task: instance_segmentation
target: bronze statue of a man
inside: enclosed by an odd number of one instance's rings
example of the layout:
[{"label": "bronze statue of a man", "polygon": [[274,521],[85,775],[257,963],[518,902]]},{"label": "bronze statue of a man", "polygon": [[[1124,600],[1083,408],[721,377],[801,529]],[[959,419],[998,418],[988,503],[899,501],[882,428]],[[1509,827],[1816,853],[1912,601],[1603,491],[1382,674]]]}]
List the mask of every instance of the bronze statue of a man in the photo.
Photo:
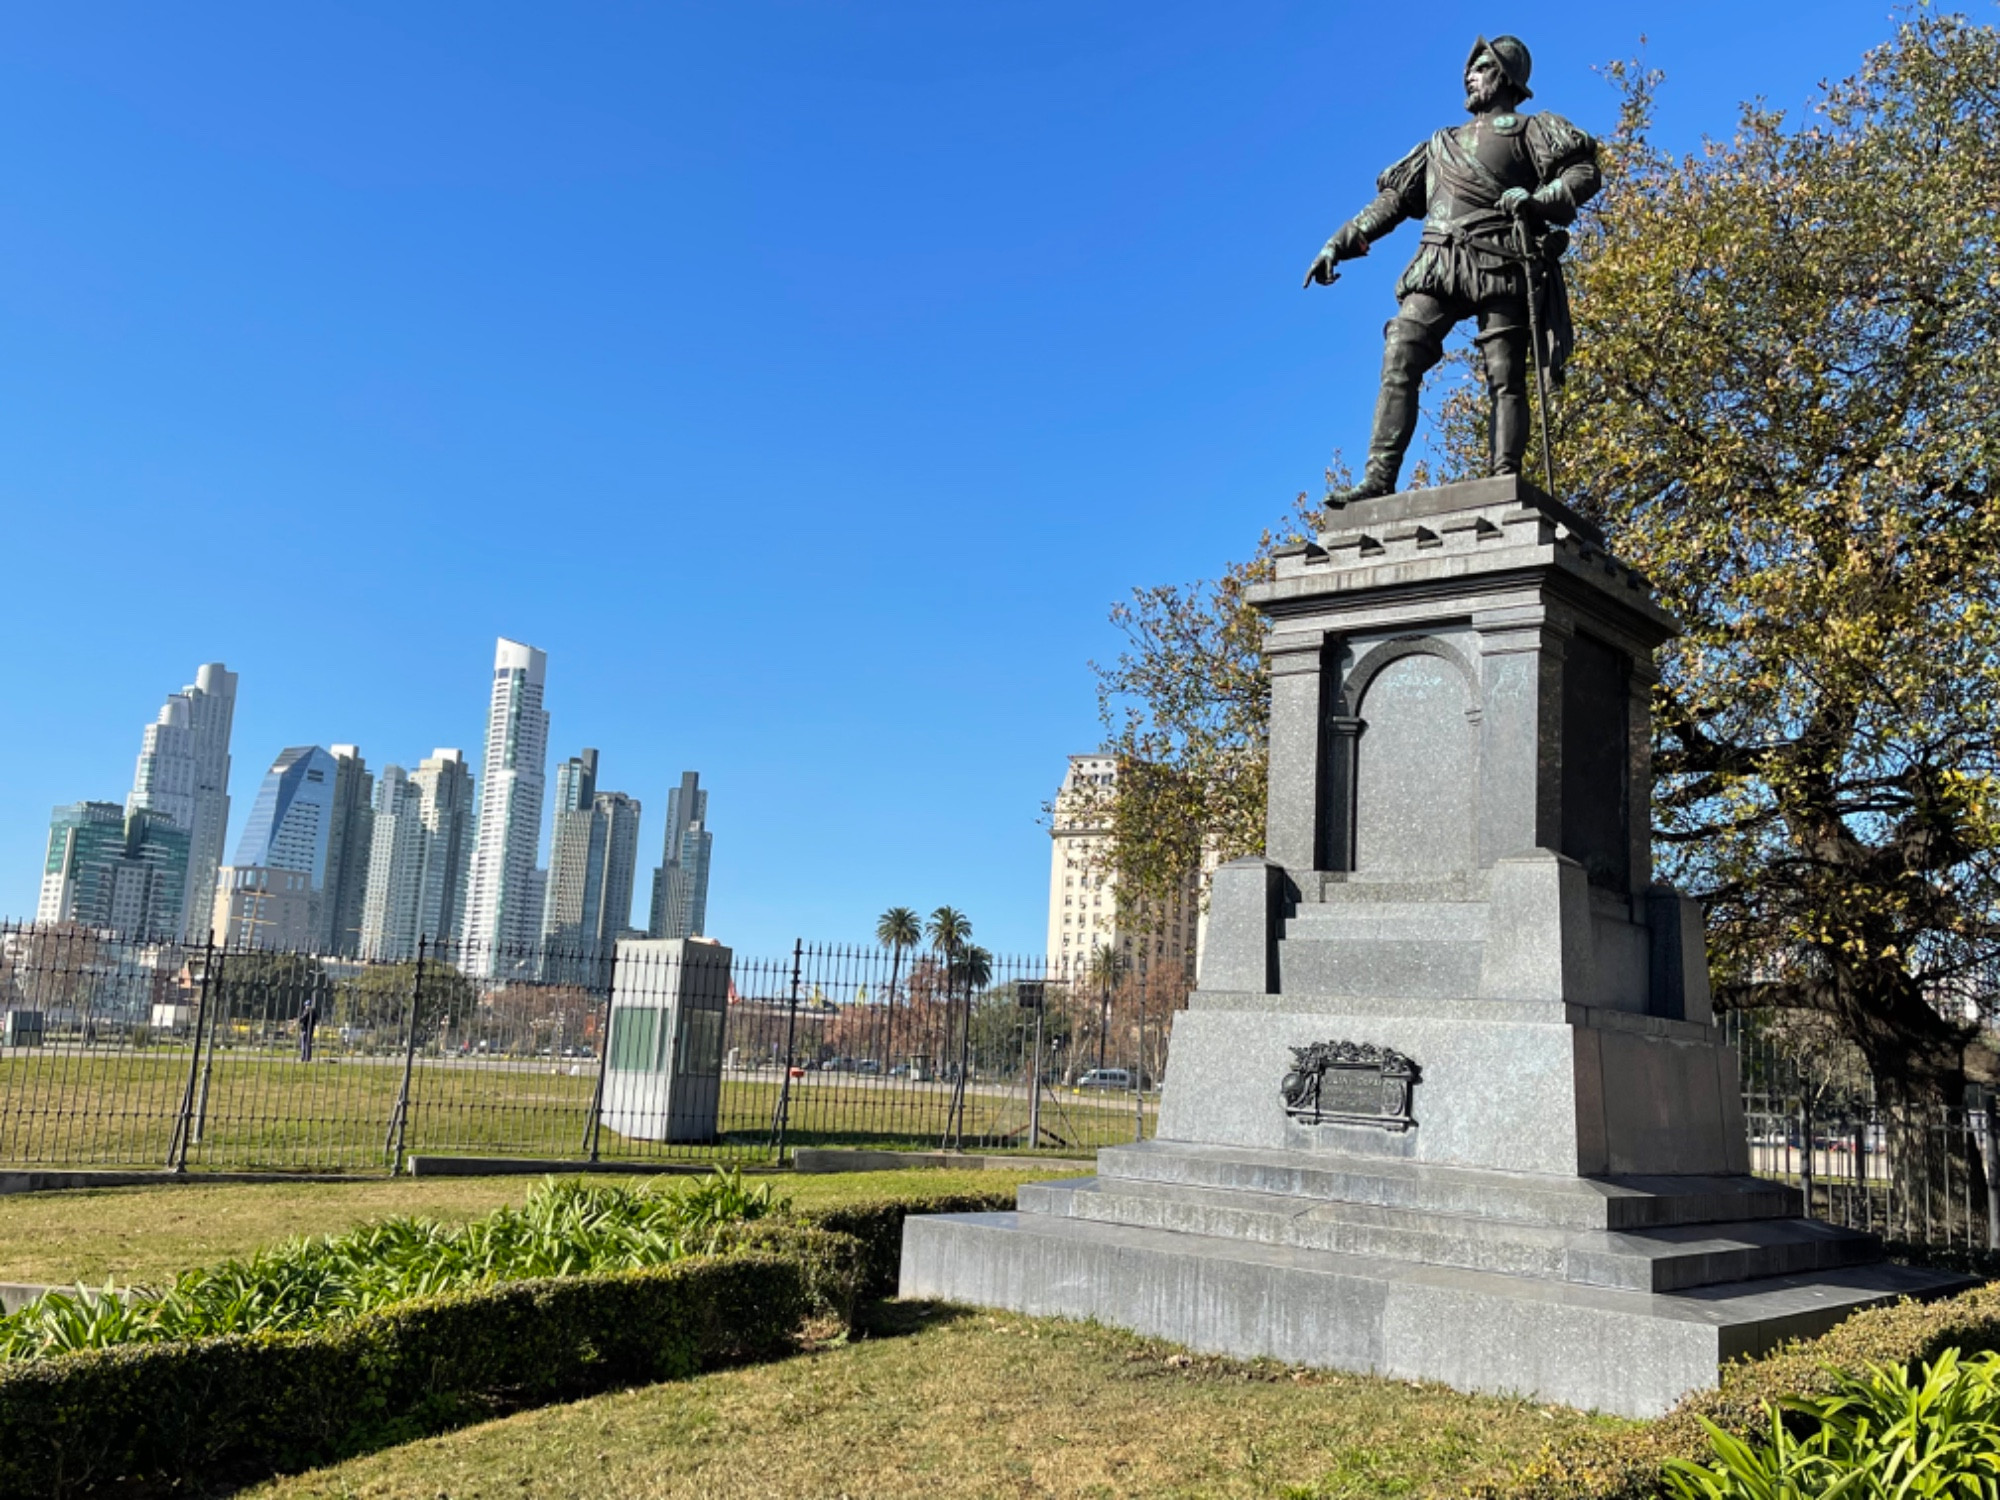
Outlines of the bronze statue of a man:
[{"label": "bronze statue of a man", "polygon": [[1388,325],[1382,380],[1365,469],[1359,483],[1328,495],[1332,506],[1393,492],[1417,419],[1422,376],[1440,360],[1445,336],[1466,317],[1477,318],[1476,338],[1492,403],[1490,473],[1518,474],[1528,438],[1527,376],[1531,329],[1538,331],[1543,372],[1558,383],[1572,338],[1558,258],[1568,237],[1547,227],[1568,224],[1601,184],[1594,138],[1553,113],[1521,114],[1518,107],[1529,98],[1530,53],[1517,37],[1475,41],[1463,72],[1471,122],[1439,130],[1380,175],[1376,198],[1332,236],[1309,268],[1306,284],[1332,285],[1340,261],[1359,257],[1406,218],[1424,219],[1419,250],[1396,284],[1400,312]]}]

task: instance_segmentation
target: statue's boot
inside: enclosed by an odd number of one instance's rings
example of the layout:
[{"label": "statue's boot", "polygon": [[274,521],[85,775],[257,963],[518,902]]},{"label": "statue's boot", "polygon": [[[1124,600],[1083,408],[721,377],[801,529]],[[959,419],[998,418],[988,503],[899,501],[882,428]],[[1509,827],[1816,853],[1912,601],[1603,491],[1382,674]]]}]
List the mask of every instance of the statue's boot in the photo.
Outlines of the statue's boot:
[{"label": "statue's boot", "polygon": [[1422,377],[1442,356],[1442,339],[1424,324],[1400,317],[1387,324],[1383,370],[1366,465],[1359,483],[1329,491],[1325,504],[1334,510],[1360,500],[1391,494],[1396,490],[1400,469],[1417,424]]},{"label": "statue's boot", "polygon": [[1526,332],[1509,328],[1480,333],[1476,340],[1480,347],[1491,403],[1489,473],[1495,476],[1520,474],[1529,437],[1530,420],[1526,381],[1527,369]]}]

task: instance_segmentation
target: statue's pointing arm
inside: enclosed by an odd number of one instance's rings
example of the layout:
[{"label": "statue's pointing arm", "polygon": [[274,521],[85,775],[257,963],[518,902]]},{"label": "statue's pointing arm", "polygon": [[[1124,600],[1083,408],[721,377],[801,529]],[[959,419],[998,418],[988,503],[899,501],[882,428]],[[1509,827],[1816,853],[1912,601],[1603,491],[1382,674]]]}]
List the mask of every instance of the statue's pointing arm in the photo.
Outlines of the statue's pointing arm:
[{"label": "statue's pointing arm", "polygon": [[1427,141],[1414,148],[1378,177],[1376,196],[1329,239],[1310,268],[1307,280],[1330,286],[1335,276],[1334,268],[1340,261],[1362,257],[1373,242],[1384,237],[1407,218],[1421,218],[1426,211],[1426,161],[1428,145]]},{"label": "statue's pointing arm", "polygon": [[1598,163],[1598,145],[1591,136],[1557,114],[1541,113],[1530,117],[1527,130],[1527,144],[1541,184],[1532,195],[1535,215],[1545,222],[1564,226],[1574,221],[1579,207],[1599,191],[1602,181]]}]

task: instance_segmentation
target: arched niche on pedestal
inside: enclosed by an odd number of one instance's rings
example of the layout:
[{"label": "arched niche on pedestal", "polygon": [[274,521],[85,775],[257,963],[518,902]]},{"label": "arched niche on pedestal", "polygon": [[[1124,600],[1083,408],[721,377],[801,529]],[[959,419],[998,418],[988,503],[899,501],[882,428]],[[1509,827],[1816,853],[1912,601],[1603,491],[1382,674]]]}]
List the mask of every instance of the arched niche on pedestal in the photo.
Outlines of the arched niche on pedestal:
[{"label": "arched niche on pedestal", "polygon": [[1337,840],[1343,868],[1360,877],[1420,881],[1452,878],[1474,870],[1477,858],[1480,698],[1477,673],[1457,648],[1434,637],[1407,637],[1381,643],[1365,651],[1343,681],[1323,742],[1333,759],[1329,781],[1344,806],[1346,830]]}]

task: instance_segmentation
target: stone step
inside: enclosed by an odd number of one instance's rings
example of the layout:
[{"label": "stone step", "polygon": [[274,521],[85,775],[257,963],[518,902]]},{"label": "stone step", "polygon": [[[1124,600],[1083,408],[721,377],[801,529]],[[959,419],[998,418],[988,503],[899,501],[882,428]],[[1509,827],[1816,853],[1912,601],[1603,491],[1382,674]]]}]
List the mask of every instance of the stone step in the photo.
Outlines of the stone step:
[{"label": "stone step", "polygon": [[1483,943],[1487,930],[1487,905],[1483,902],[1419,902],[1329,901],[1300,903],[1293,914],[1284,918],[1284,937],[1317,940],[1363,940]]},{"label": "stone step", "polygon": [[1412,940],[1401,942],[1349,940],[1322,942],[1288,936],[1276,946],[1280,993],[1306,993],[1336,997],[1329,1003],[1337,1008],[1340,997],[1371,995],[1378,986],[1417,1002],[1463,999],[1477,993],[1483,962],[1483,946],[1475,943],[1428,943]]},{"label": "stone step", "polygon": [[1880,1260],[1880,1243],[1872,1236],[1798,1218],[1629,1232],[1583,1231],[1364,1204],[1310,1201],[1288,1196],[1099,1179],[1023,1185],[1017,1196],[1024,1213],[1386,1259],[1645,1292],[1674,1292],[1720,1283],[1836,1269]]},{"label": "stone step", "polygon": [[1463,998],[1478,993],[1487,926],[1484,902],[1395,902],[1351,901],[1301,902],[1294,913],[1281,920],[1277,950],[1280,992],[1333,996],[1391,993],[1416,999]]},{"label": "stone step", "polygon": [[1462,1389],[1531,1396],[1636,1417],[1657,1416],[1690,1390],[1714,1385],[1720,1364],[1822,1332],[1855,1310],[1910,1296],[1939,1296],[1968,1288],[1970,1277],[1886,1264],[1712,1286],[1691,1295],[1647,1293],[1021,1213],[913,1216],[905,1222],[899,1293],[1043,1315],[1090,1318],[1208,1351],[1415,1379],[1446,1380]]},{"label": "stone step", "polygon": [[1578,1230],[1627,1230],[1798,1217],[1804,1207],[1798,1189],[1750,1176],[1560,1177],[1444,1166],[1387,1158],[1346,1156],[1338,1153],[1271,1150],[1155,1140],[1101,1150],[1098,1159],[1099,1179],[1152,1182],[1353,1203]]}]

